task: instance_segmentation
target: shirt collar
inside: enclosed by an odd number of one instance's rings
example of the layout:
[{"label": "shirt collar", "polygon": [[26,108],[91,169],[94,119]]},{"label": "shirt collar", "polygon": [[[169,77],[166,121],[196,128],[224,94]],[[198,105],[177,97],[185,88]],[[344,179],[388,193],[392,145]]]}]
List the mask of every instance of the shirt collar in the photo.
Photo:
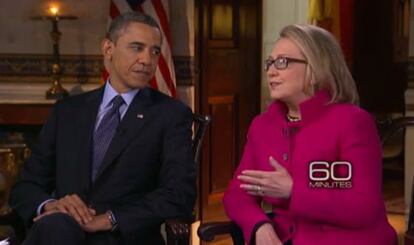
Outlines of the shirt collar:
[{"label": "shirt collar", "polygon": [[[103,108],[107,107],[114,97],[118,95],[118,94],[112,86],[109,80],[107,80],[105,85],[103,97],[101,105],[102,109]],[[124,93],[120,94],[122,97],[127,106],[129,106],[135,96],[139,91],[139,89],[134,89]]]}]

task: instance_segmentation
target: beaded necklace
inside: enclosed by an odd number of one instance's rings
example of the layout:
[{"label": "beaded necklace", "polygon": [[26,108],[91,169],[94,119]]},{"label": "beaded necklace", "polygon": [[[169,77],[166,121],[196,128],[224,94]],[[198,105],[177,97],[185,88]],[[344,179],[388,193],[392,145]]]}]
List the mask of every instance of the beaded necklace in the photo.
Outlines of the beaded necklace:
[{"label": "beaded necklace", "polygon": [[288,114],[286,114],[286,117],[289,122],[296,122],[301,121],[301,118],[297,116],[293,116]]}]

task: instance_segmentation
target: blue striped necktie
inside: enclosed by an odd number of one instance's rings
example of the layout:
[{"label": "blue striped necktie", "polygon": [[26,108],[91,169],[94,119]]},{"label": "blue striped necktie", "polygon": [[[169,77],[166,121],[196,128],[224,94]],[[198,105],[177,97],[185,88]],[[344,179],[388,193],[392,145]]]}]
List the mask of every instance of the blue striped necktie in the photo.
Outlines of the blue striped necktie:
[{"label": "blue striped necktie", "polygon": [[95,181],[99,168],[102,162],[108,147],[115,133],[120,121],[120,113],[119,108],[125,103],[122,96],[118,95],[112,99],[112,106],[103,117],[100,123],[94,133],[93,138],[93,148],[92,171],[92,180]]}]

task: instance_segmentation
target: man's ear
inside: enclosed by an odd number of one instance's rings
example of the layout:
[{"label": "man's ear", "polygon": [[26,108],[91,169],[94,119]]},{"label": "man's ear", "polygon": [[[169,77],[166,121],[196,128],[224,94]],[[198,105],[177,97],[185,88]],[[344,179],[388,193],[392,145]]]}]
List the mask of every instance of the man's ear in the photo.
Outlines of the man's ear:
[{"label": "man's ear", "polygon": [[102,41],[101,46],[101,50],[104,57],[104,59],[111,60],[114,47],[114,43],[110,40],[107,38],[106,38]]}]

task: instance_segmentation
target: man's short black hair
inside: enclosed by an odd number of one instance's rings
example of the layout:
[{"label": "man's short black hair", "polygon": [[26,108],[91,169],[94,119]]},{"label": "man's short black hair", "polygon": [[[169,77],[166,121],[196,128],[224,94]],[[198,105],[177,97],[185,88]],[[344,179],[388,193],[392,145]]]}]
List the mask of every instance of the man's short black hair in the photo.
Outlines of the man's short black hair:
[{"label": "man's short black hair", "polygon": [[140,12],[136,11],[130,11],[128,12],[124,12],[119,15],[112,21],[106,34],[106,38],[110,40],[115,43],[118,39],[120,35],[120,34],[124,29],[128,27],[129,24],[134,22],[138,23],[142,23],[152,27],[157,28],[160,33],[161,37],[162,37],[161,31],[159,26],[157,22],[150,16]]}]

